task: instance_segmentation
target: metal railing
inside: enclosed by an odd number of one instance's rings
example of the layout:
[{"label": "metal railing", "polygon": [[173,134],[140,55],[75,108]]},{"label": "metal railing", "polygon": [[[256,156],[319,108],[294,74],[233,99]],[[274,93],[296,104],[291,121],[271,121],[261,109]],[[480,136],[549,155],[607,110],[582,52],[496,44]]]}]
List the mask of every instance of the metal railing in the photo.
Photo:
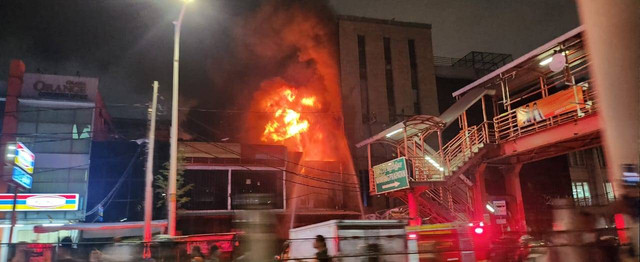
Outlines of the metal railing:
[{"label": "metal railing", "polygon": [[580,118],[593,113],[596,111],[595,94],[593,88],[589,87],[588,83],[584,83],[570,88],[583,88],[582,98],[585,103],[577,105],[575,110],[556,115],[551,116],[543,120],[523,125],[518,125],[517,116],[517,108],[504,113],[494,118],[495,128],[495,138],[498,143],[513,140],[522,136],[531,134],[566,123],[574,121]]},{"label": "metal railing", "polygon": [[[450,210],[447,210],[443,207],[423,197],[417,197],[416,199],[419,209],[419,213],[421,217],[429,219],[431,223],[442,223],[454,221],[451,216],[452,214]],[[397,197],[403,202],[408,203],[407,195],[403,194]]]},{"label": "metal railing", "polygon": [[563,124],[571,122],[585,116],[590,115],[596,112],[597,106],[594,89],[590,87],[588,81],[571,87],[572,88],[583,88],[582,99],[584,103],[576,105],[576,110],[572,110],[561,114],[551,116],[543,120],[524,125],[518,125],[517,116],[517,109],[514,109],[497,116],[491,121],[487,121],[475,126],[472,126],[462,130],[459,134],[443,146],[443,154],[447,169],[446,175],[450,176],[461,166],[469,160],[476,153],[487,144],[497,144],[531,134]]},{"label": "metal railing", "polygon": [[[433,179],[435,177],[444,175],[444,180],[452,179],[454,173],[478,153],[486,144],[498,144],[576,120],[587,115],[593,114],[596,110],[596,104],[594,98],[594,91],[587,82],[570,87],[572,88],[583,88],[582,98],[585,103],[577,105],[575,110],[549,117],[543,120],[524,125],[518,125],[517,118],[517,108],[495,117],[492,121],[486,121],[478,125],[464,129],[442,147],[442,151],[435,154],[427,154],[419,143],[413,143],[413,147],[409,147],[407,158],[411,160],[414,166],[418,167],[422,173],[414,175],[414,181],[437,181],[443,179]],[[471,217],[473,212],[472,197],[468,186],[458,183],[453,183],[432,187],[427,190],[419,197],[421,213],[425,215],[430,214],[434,221],[454,220],[465,221]],[[424,159],[424,155],[429,155],[433,160],[443,165],[445,172],[440,171]]]},{"label": "metal railing", "polygon": [[471,196],[467,187],[461,187],[457,185],[432,187],[423,193],[425,199],[433,201],[439,206],[444,209],[453,216],[450,220],[453,221],[468,221],[473,211]]},{"label": "metal railing", "polygon": [[486,144],[495,142],[494,134],[491,128],[494,124],[488,121],[479,125],[470,127],[462,131],[455,137],[443,146],[443,155],[445,160],[447,172],[445,173],[449,176],[452,175],[455,170],[466,162]]},{"label": "metal railing", "polygon": [[[510,111],[495,117],[493,121],[487,121],[475,126],[469,127],[463,130],[455,137],[443,146],[442,152],[438,152],[438,156],[442,155],[444,159],[437,158],[446,166],[445,176],[450,179],[455,172],[472,158],[487,144],[496,144],[514,139],[576,120],[587,115],[593,114],[596,110],[596,106],[593,89],[589,87],[588,82],[570,87],[574,88],[583,88],[582,98],[585,103],[577,105],[575,110],[552,116],[546,119],[526,125],[518,126],[516,109]],[[468,187],[461,187],[456,185],[440,186],[431,188],[424,193],[426,199],[432,200],[431,206],[437,205],[446,213],[453,214],[457,220],[465,220],[469,218],[473,211],[472,199]]]}]

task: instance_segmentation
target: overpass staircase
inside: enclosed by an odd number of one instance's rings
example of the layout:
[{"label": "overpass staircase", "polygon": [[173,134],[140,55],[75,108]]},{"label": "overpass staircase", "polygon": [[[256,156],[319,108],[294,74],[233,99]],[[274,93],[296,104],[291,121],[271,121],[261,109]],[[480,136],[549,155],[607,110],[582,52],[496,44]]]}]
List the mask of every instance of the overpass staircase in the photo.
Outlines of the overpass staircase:
[{"label": "overpass staircase", "polygon": [[[428,223],[439,223],[471,220],[474,216],[473,193],[472,195],[473,184],[470,173],[482,163],[497,163],[530,162],[566,153],[599,144],[596,104],[593,88],[587,82],[573,86],[582,89],[585,103],[577,104],[575,110],[557,115],[526,125],[517,125],[517,109],[511,110],[495,117],[491,121],[487,121],[462,130],[438,151],[431,151],[418,139],[409,140],[398,147],[404,146],[409,150],[399,150],[400,157],[406,157],[414,171],[410,186],[418,193],[417,199],[421,217],[427,218]],[[403,201],[407,202],[407,194],[394,194]]]}]

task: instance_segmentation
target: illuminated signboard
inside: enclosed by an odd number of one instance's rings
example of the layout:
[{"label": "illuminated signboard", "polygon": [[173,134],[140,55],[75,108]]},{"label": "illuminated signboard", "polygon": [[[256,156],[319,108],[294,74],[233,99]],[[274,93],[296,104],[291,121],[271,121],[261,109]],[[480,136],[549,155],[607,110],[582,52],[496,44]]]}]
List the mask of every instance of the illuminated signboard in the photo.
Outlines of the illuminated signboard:
[{"label": "illuminated signboard", "polygon": [[[16,211],[74,211],[78,210],[79,204],[79,194],[17,194]],[[13,207],[14,194],[0,194],[0,212],[11,211]]]},{"label": "illuminated signboard", "polygon": [[500,216],[506,216],[507,214],[507,210],[506,201],[504,200],[495,200],[497,201],[492,201],[493,206],[495,209],[495,213],[493,214]]},{"label": "illuminated signboard", "polygon": [[35,159],[35,155],[23,144],[19,142],[16,145],[15,161],[14,159],[14,161],[15,165],[19,167],[29,174],[33,174],[34,168]]},{"label": "illuminated signboard", "polygon": [[409,187],[408,175],[406,161],[405,157],[401,157],[375,166],[373,167],[375,186],[377,194],[385,193],[402,189]]},{"label": "illuminated signboard", "polygon": [[12,176],[12,180],[17,183],[23,187],[29,190],[32,186],[33,178],[27,173],[21,169],[17,167],[14,166],[13,169]]},{"label": "illuminated signboard", "polygon": [[21,97],[26,98],[45,99],[83,101],[95,101],[98,91],[98,78],[91,78],[72,76],[48,75],[43,74],[25,73],[23,79],[23,87],[21,91]]}]

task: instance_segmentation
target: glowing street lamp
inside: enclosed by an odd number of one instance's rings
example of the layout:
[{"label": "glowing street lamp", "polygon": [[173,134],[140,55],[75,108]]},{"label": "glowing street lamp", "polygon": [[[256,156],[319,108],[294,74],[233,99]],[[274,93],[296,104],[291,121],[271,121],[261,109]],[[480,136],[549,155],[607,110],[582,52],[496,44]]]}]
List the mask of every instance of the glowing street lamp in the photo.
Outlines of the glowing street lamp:
[{"label": "glowing street lamp", "polygon": [[168,205],[168,232],[170,236],[176,236],[176,197],[177,175],[177,163],[178,141],[178,112],[179,82],[179,55],[180,33],[181,27],[187,4],[194,0],[183,0],[183,4],[178,19],[174,23],[175,27],[174,40],[173,78],[172,103],[172,117],[170,135],[170,163],[168,181],[168,197],[167,201]]}]

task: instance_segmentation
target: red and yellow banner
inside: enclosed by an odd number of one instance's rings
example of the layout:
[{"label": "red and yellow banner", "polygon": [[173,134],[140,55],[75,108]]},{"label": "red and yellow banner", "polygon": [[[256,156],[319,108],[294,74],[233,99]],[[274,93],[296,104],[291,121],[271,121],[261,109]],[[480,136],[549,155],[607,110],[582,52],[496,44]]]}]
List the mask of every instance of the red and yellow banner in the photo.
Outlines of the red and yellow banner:
[{"label": "red and yellow banner", "polygon": [[575,86],[577,87],[567,89],[554,94],[531,103],[527,104],[516,109],[517,123],[518,126],[523,126],[571,111],[576,110],[578,106],[584,103],[583,92],[581,86]]}]

